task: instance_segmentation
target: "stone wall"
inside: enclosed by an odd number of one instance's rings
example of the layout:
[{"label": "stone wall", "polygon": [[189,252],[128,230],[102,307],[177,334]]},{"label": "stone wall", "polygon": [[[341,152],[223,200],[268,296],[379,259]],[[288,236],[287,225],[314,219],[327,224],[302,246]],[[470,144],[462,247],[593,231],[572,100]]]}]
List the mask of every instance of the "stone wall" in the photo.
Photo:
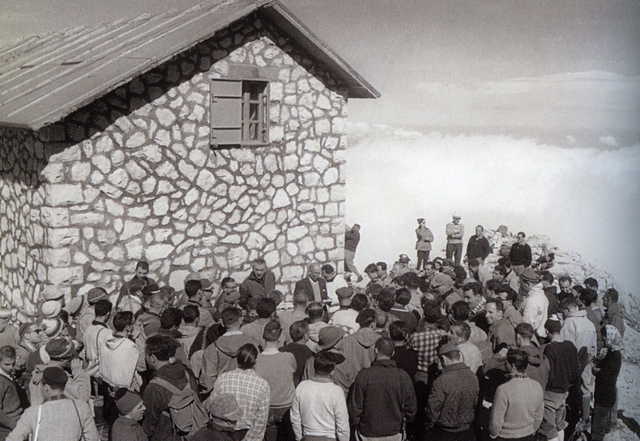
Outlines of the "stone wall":
[{"label": "stone wall", "polygon": [[[11,265],[2,265],[3,294],[15,308],[25,308],[8,293],[17,289],[34,293],[26,296],[30,303],[37,299],[36,281],[67,288],[69,296],[88,284],[114,289],[133,272],[136,259],[149,260],[152,276],[179,289],[188,271],[199,271],[216,281],[229,273],[241,281],[249,270],[249,261],[261,255],[275,271],[280,287],[288,293],[293,283],[303,276],[306,264],[315,260],[342,268],[345,200],[346,89],[269,23],[250,16],[204,42],[77,111],[63,121],[34,134],[31,150],[24,146],[29,135],[5,128],[1,151],[21,163],[37,162],[35,144],[43,143],[45,156],[35,178],[21,180],[13,189],[3,174],[2,202],[14,205],[2,218],[3,246],[10,250]],[[277,75],[270,82],[270,145],[250,148],[211,148],[209,122],[210,78],[223,78],[239,66],[266,68]],[[16,238],[27,235],[35,235],[33,252],[43,247],[42,253],[26,264],[25,276],[17,276],[14,261],[27,253],[28,247],[15,246]],[[20,219],[17,227],[4,228],[14,218]]]},{"label": "stone wall", "polygon": [[26,130],[12,130],[0,129],[0,301],[2,306],[11,305],[18,311],[31,315],[36,311],[33,305],[39,293],[38,281],[47,281],[47,271],[43,260],[45,237],[45,229],[41,222],[41,209],[46,196],[43,188],[40,184],[40,174],[46,165],[44,144],[32,133]]}]

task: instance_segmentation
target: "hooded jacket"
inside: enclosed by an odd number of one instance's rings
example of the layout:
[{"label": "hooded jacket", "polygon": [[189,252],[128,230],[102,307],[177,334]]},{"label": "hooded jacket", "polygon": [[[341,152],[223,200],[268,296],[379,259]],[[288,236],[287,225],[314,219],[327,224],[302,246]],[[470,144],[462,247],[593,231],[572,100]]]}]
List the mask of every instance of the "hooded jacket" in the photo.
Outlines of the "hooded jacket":
[{"label": "hooded jacket", "polygon": [[181,336],[177,339],[181,344],[186,354],[191,354],[191,348],[196,338],[203,328],[199,326],[185,326],[183,323],[178,330]]},{"label": "hooded jacket", "polygon": [[[64,395],[69,398],[85,402],[89,401],[91,393],[90,375],[85,371],[81,369],[69,375],[64,391]],[[41,385],[44,370],[51,365],[48,364],[42,364],[35,366],[33,374],[29,387],[30,401],[31,406],[36,406],[43,403],[43,398],[41,392]]]},{"label": "hooded jacket", "polygon": [[100,360],[100,375],[107,383],[113,386],[130,388],[135,385],[139,387],[142,379],[136,378],[136,369],[140,362],[141,356],[141,352],[134,342],[125,337],[114,334],[102,342],[98,350],[98,356]]},{"label": "hooded jacket", "polygon": [[526,369],[526,373],[528,377],[538,382],[544,391],[547,384],[549,374],[550,366],[549,362],[540,349],[532,345],[518,347],[519,349],[527,353],[528,357],[528,365]]},{"label": "hooded jacket", "polygon": [[374,349],[374,344],[381,336],[380,334],[369,328],[360,328],[358,331],[351,335],[345,337],[343,341],[343,350],[344,356],[354,364],[358,372],[365,368],[370,367],[375,358]]},{"label": "hooded jacket", "polygon": [[[145,389],[143,395],[143,401],[146,408],[145,415],[142,426],[150,440],[165,441],[178,440],[182,438],[174,433],[172,422],[168,412],[169,406],[173,393],[161,385],[154,383],[149,383]],[[186,386],[187,381],[195,391],[197,386],[194,380],[182,363],[178,361],[172,363],[164,365],[154,372],[151,379],[158,377],[165,380],[181,390]]]},{"label": "hooded jacket", "polygon": [[206,348],[202,362],[202,368],[199,379],[200,385],[206,394],[211,391],[215,382],[219,375],[237,368],[237,362],[236,358],[238,350],[245,344],[250,343],[259,349],[259,342],[252,337],[243,334],[240,330],[227,332]]}]

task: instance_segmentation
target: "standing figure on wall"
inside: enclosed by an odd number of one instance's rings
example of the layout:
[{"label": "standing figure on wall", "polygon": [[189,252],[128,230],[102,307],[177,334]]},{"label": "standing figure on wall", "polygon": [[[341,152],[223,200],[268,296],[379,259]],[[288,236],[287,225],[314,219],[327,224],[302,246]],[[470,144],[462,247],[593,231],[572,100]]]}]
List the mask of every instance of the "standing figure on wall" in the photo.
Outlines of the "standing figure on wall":
[{"label": "standing figure on wall", "polygon": [[345,270],[350,272],[356,275],[359,281],[363,280],[362,276],[357,269],[354,262],[355,255],[356,249],[359,243],[360,239],[360,224],[354,224],[352,228],[347,228],[345,233],[344,256]]},{"label": "standing figure on wall", "polygon": [[429,255],[432,248],[431,243],[434,239],[433,235],[430,229],[426,226],[426,222],[424,218],[417,219],[419,226],[415,231],[417,238],[416,246],[415,248],[417,252],[417,263],[416,270],[423,270],[426,266],[426,264],[429,260]]}]

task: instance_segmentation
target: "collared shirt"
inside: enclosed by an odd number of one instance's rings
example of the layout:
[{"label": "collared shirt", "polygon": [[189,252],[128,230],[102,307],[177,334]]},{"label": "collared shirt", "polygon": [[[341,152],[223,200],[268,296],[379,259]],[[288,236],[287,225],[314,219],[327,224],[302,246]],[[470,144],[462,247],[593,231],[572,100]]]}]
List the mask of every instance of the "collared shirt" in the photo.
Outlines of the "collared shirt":
[{"label": "collared shirt", "polygon": [[317,280],[313,280],[310,276],[308,279],[312,288],[314,296],[314,301],[318,302],[322,302],[322,298],[319,283]]},{"label": "collared shirt", "polygon": [[483,297],[480,302],[473,308],[471,309],[470,313],[470,317],[472,317],[484,310],[486,303],[486,301]]},{"label": "collared shirt", "polygon": [[419,355],[418,370],[427,373],[429,365],[435,361],[437,357],[437,349],[442,338],[447,335],[446,331],[439,329],[428,329],[424,331],[412,334],[409,340],[408,346],[417,351]]},{"label": "collared shirt", "polygon": [[464,224],[457,224],[451,223],[447,224],[446,228],[446,232],[447,238],[448,243],[461,243],[464,235]]},{"label": "collared shirt", "polygon": [[226,394],[232,394],[236,399],[240,408],[243,410],[242,416],[236,423],[235,430],[249,429],[244,439],[247,441],[262,441],[265,432],[269,411],[270,389],[268,382],[256,374],[253,369],[244,370],[240,368],[224,373],[219,376],[214,385],[214,395]]}]

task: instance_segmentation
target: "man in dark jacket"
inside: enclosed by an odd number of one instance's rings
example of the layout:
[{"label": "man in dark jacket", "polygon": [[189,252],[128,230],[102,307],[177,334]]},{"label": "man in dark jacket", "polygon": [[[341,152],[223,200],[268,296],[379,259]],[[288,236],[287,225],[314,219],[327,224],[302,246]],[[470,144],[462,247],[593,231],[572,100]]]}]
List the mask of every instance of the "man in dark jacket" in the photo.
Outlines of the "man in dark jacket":
[{"label": "man in dark jacket", "polygon": [[256,258],[252,264],[252,271],[242,283],[240,286],[240,305],[246,309],[255,309],[257,302],[260,298],[267,297],[271,291],[275,289],[276,282],[274,273],[267,268],[265,260],[261,258]]},{"label": "man in dark jacket", "polygon": [[428,401],[426,415],[426,425],[428,429],[426,440],[441,441],[463,441],[476,439],[470,426],[474,419],[474,414],[479,392],[479,384],[476,376],[463,361],[461,353],[453,343],[446,343],[438,350],[438,358],[442,368],[442,374],[435,379]]},{"label": "man in dark jacket", "polygon": [[319,263],[314,262],[309,265],[306,277],[296,283],[295,286],[294,295],[301,292],[305,293],[310,301],[322,303],[328,300],[330,300],[328,296],[326,282],[322,275],[321,267]]},{"label": "man in dark jacket", "polygon": [[486,258],[492,251],[489,241],[483,236],[484,229],[480,224],[476,228],[476,234],[470,237],[467,247],[467,253],[466,253],[468,261],[475,259],[480,258],[484,261]]},{"label": "man in dark jacket", "polygon": [[355,428],[359,434],[366,438],[397,437],[397,441],[401,441],[405,423],[413,420],[417,410],[416,398],[412,382],[407,373],[396,367],[396,363],[390,359],[394,352],[394,342],[387,338],[379,338],[375,344],[375,360],[369,368],[365,368],[357,375],[349,403],[349,410],[351,421],[351,426]]},{"label": "man in dark jacket", "polygon": [[519,276],[524,270],[526,268],[530,266],[532,261],[532,252],[530,246],[526,242],[526,236],[524,232],[519,232],[517,235],[517,242],[513,244],[509,253],[509,258],[511,262],[513,271]]},{"label": "man in dark jacket", "polygon": [[180,361],[171,361],[175,356],[178,344],[172,336],[158,334],[147,339],[146,344],[146,362],[150,369],[154,371],[150,382],[144,390],[143,401],[146,408],[145,415],[142,425],[143,429],[150,440],[167,441],[180,441],[183,437],[175,432],[169,412],[169,406],[173,393],[168,389],[153,381],[154,378],[159,378],[182,390],[189,383],[190,387],[195,391],[197,387],[195,380]]}]

